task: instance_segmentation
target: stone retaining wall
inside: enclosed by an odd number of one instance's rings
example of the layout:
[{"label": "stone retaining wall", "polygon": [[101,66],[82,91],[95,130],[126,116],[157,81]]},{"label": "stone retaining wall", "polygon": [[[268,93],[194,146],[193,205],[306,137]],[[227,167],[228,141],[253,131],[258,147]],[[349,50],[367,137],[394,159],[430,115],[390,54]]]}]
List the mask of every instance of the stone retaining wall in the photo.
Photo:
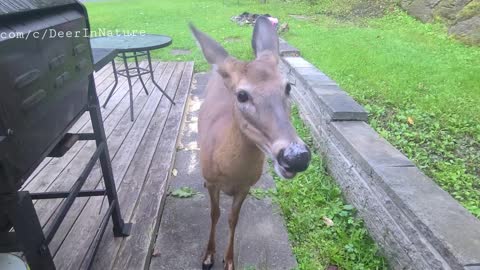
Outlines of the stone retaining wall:
[{"label": "stone retaining wall", "polygon": [[292,94],[303,119],[309,126],[318,148],[325,158],[330,173],[336,180],[342,189],[347,201],[357,208],[371,235],[376,241],[389,261],[392,269],[461,269],[476,270],[480,269],[480,222],[448,194],[420,171],[411,161],[375,132],[367,123],[367,112],[326,75],[300,56],[300,52],[281,40],[282,68],[293,85]]}]

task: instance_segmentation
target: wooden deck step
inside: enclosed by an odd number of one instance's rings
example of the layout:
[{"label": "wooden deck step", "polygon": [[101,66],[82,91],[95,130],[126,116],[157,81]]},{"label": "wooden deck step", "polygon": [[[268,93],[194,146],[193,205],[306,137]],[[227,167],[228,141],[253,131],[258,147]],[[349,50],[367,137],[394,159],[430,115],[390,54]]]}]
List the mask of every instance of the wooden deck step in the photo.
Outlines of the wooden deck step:
[{"label": "wooden deck step", "polygon": [[[116,184],[118,188],[143,137],[146,130],[162,96],[159,91],[154,91],[149,98],[144,94],[140,95],[137,109],[135,114],[136,118],[133,126],[128,116],[128,112],[114,131],[113,138],[108,139],[109,148],[113,148],[118,149],[112,157],[112,167]],[[78,217],[78,212],[82,212],[78,218],[78,222],[72,228],[72,233],[68,235],[62,242],[62,246],[55,258],[55,262],[58,267],[64,269],[78,269],[81,263],[81,254],[87,250],[93,238],[97,227],[101,219],[100,206],[103,198],[97,198],[89,199],[85,198],[74,204],[69,214],[71,218],[67,217],[69,221]],[[91,174],[85,185],[85,189],[93,188],[100,184],[101,176],[101,171],[98,166]],[[160,81],[162,87],[169,81],[171,72],[173,73],[176,63],[170,63],[167,68]],[[72,256],[72,248],[74,256],[78,252],[77,259],[67,259],[68,255]],[[94,209],[94,211],[90,211],[89,208]],[[86,209],[85,215],[82,211]],[[84,207],[87,201],[88,205]],[[89,213],[94,212],[93,215]]]},{"label": "wooden deck step", "polygon": [[[134,106],[137,111],[135,122],[130,121],[128,105],[129,103],[128,99],[122,104],[125,108],[119,111],[117,125],[113,130],[110,137],[107,139],[109,144],[109,150],[112,160],[112,164],[114,176],[118,178],[121,173],[122,166],[125,165],[117,162],[119,156],[128,155],[128,153],[122,153],[121,149],[126,138],[130,135],[138,141],[142,138],[136,138],[135,134],[131,134],[134,127],[137,122],[143,115],[141,109],[146,109],[146,101],[148,100],[148,96],[141,94],[135,100]],[[82,198],[76,200],[66,217],[59,231],[59,236],[54,238],[49,246],[55,253],[63,242],[66,235],[71,229],[79,214],[83,209],[88,199],[86,198]],[[101,171],[99,164],[97,163],[84,186],[84,189],[92,189],[97,187],[102,178]],[[85,153],[92,154],[95,148],[95,143],[91,142],[80,154]],[[76,179],[78,172],[67,180],[64,186],[71,186]],[[141,85],[139,83],[134,86],[134,88],[137,92],[142,93]],[[50,216],[54,216],[54,212],[50,212]]]},{"label": "wooden deck step", "polygon": [[[130,122],[128,87],[125,79],[120,78],[118,87],[107,106],[102,113],[121,208],[125,221],[134,223],[131,236],[127,238],[113,238],[111,223],[107,229],[95,260],[94,269],[142,269],[148,262],[155,237],[153,232],[158,222],[157,215],[163,198],[164,184],[169,172],[183,115],[193,73],[193,62],[154,63],[156,81],[176,102],[175,107],[156,89],[148,76],[143,77],[151,95],[145,94],[139,81],[135,79],[133,87],[135,120]],[[109,203],[101,197],[92,198],[77,198],[49,247],[54,257],[57,269],[82,269],[86,267],[84,259],[90,248],[91,242]],[[25,185],[23,189],[33,192],[69,190],[95,149],[95,142],[79,142],[61,158],[47,158],[37,169]],[[34,204],[42,224],[47,228],[51,219],[57,212],[62,200],[39,200]],[[101,104],[106,98],[113,84],[113,78],[111,66],[96,73],[97,92]],[[97,162],[83,189],[104,188],[100,168]],[[91,126],[88,115],[84,115],[74,126],[70,132],[91,132]],[[132,245],[138,247],[131,250]],[[147,65],[142,61],[141,66]]]}]

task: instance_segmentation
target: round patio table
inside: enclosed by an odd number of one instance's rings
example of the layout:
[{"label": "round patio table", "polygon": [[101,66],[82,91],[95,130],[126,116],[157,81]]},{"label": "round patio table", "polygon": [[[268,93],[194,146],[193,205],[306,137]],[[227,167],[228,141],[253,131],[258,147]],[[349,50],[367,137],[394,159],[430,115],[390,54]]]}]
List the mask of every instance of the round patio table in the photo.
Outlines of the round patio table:
[{"label": "round patio table", "polygon": [[[147,34],[141,35],[120,35],[91,38],[91,47],[95,49],[113,49],[117,51],[117,56],[123,60],[124,68],[117,70],[114,59],[112,60],[115,82],[103,106],[105,108],[108,102],[112,96],[118,84],[118,76],[122,76],[127,78],[129,87],[131,120],[134,121],[133,102],[132,78],[137,77],[139,78],[145,92],[148,96],[148,91],[144,81],[142,75],[150,74],[153,83],[172,104],[175,104],[173,100],[158,84],[155,80],[152,65],[150,51],[169,46],[172,42],[171,38],[165,35]],[[146,56],[148,60],[148,67],[146,68],[141,67],[140,68],[138,58],[142,56]],[[128,58],[134,58],[134,67],[128,67]]]}]

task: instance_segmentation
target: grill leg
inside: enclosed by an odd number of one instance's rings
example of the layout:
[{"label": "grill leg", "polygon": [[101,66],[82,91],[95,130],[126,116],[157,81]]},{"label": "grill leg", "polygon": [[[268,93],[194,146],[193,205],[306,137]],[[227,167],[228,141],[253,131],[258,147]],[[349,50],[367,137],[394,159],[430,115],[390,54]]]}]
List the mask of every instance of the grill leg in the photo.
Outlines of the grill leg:
[{"label": "grill leg", "polygon": [[[108,147],[105,147],[103,152],[100,154],[99,158],[104,180],[108,200],[110,205],[114,204],[112,211],[113,232],[115,237],[124,236],[128,236],[131,228],[131,224],[124,223],[121,214],[120,208],[118,203],[118,199],[111,165],[111,161],[108,150]],[[95,85],[93,77],[91,75],[89,85],[89,104],[90,106],[89,110],[97,146],[103,142],[106,143],[106,137],[103,125],[102,118],[99,106],[98,98],[96,94]]]},{"label": "grill leg", "polygon": [[103,105],[103,107],[104,109],[111,98],[118,84],[118,77],[116,67],[115,60],[112,60],[112,64],[113,72],[115,80],[114,85],[111,90],[108,96]]},{"label": "grill leg", "polygon": [[48,246],[44,244],[45,240],[43,232],[31,198],[28,192],[24,191],[18,193],[17,201],[13,202],[13,203],[10,215],[14,227],[17,240],[21,246],[31,270],[50,270],[56,269],[50,252]]}]

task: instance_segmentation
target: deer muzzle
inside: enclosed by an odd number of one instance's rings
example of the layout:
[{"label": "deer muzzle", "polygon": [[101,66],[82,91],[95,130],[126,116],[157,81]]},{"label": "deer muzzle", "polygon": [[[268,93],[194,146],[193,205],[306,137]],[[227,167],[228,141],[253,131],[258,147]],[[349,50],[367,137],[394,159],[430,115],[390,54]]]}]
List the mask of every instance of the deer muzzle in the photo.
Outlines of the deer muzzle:
[{"label": "deer muzzle", "polygon": [[288,178],[293,178],[296,173],[305,171],[308,167],[311,159],[311,153],[309,149],[305,144],[297,143],[290,143],[287,147],[280,150],[277,156],[277,161],[280,168],[279,169],[283,177]]}]

